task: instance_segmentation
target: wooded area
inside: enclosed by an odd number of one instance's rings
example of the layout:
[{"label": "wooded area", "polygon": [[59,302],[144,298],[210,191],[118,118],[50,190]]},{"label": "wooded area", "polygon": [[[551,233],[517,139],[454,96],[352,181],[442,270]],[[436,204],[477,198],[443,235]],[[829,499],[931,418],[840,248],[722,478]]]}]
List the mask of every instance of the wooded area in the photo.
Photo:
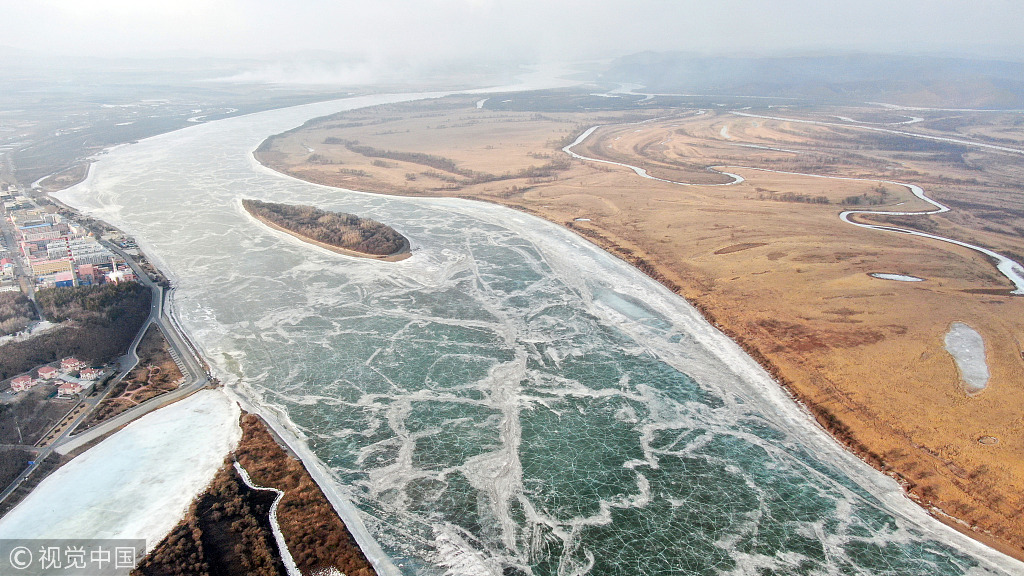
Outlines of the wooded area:
[{"label": "wooded area", "polygon": [[254,485],[277,488],[285,493],[277,509],[278,521],[290,553],[302,574],[330,574],[332,569],[348,576],[375,576],[375,572],[323,493],[307,472],[300,461],[288,455],[275,440],[257,416],[243,413],[240,421],[243,436],[234,454],[228,457],[207,490],[194,501],[183,519],[138,566],[132,574],[150,576],[199,575],[284,574],[269,522],[269,508],[274,498],[273,493],[253,490],[244,485],[233,466],[235,460],[247,471]]},{"label": "wooded area", "polygon": [[31,302],[24,294],[20,292],[8,292],[0,293],[0,336],[14,334],[24,329],[35,317],[35,312]]},{"label": "wooded area", "polygon": [[55,361],[68,356],[73,356],[93,364],[106,363],[125,353],[129,345],[148,317],[152,293],[143,285],[132,282],[97,286],[67,287],[49,288],[37,291],[36,298],[47,319],[52,322],[66,322],[65,325],[23,341],[7,343],[0,347],[0,379],[5,379],[25,372],[39,365]]},{"label": "wooded area", "polygon": [[390,227],[376,221],[345,213],[325,211],[311,206],[270,203],[257,200],[243,199],[243,207],[252,215],[317,242],[370,255],[384,256],[396,253],[409,244],[406,238]]},{"label": "wooded area", "polygon": [[242,418],[243,438],[235,454],[238,461],[249,473],[253,482],[260,486],[273,487],[286,492],[278,508],[278,517],[287,545],[300,571],[307,574],[333,566],[348,576],[374,576],[376,573],[319,487],[308,474],[300,461],[287,455],[277,443],[257,416],[246,413]]},{"label": "wooded area", "polygon": [[132,575],[161,576],[181,575],[198,576],[222,575],[235,576],[251,575],[260,576],[276,576],[285,574],[269,525],[269,510],[274,498],[274,494],[250,489],[244,484],[233,466],[229,457],[205,492],[192,503],[183,520],[138,565]]}]

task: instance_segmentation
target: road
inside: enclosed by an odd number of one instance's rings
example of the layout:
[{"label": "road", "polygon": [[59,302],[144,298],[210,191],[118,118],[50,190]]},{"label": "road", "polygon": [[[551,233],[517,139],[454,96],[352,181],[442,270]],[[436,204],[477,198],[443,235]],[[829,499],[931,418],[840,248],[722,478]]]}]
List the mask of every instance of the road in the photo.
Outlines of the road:
[{"label": "road", "polygon": [[[135,273],[141,283],[149,288],[153,296],[149,316],[130,345],[118,376],[108,385],[104,393],[81,401],[86,407],[62,433],[45,447],[21,447],[36,452],[35,460],[0,494],[0,501],[4,500],[21,485],[42,462],[54,452],[65,455],[157,409],[188,396],[208,385],[211,379],[199,357],[197,350],[177,329],[171,318],[164,313],[165,292],[163,287],[153,282],[132,256],[105,240],[104,245],[125,260]],[[81,433],[75,434],[76,429],[85,421],[95,408],[114,387],[116,383],[138,364],[137,346],[152,323],[156,325],[166,337],[172,355],[185,377],[185,381],[175,390],[153,398]]]},{"label": "road", "polygon": [[153,398],[105,422],[77,435],[71,435],[81,418],[51,444],[59,454],[67,454],[84,445],[137,419],[150,412],[187,396],[205,387],[210,381],[209,375],[205,370],[194,347],[186,341],[163,311],[164,293],[163,287],[153,282],[145,272],[131,256],[113,244],[103,241],[104,245],[124,259],[137,275],[139,281],[151,289],[153,296],[149,318],[132,343],[128,352],[130,366],[122,370],[125,374],[138,363],[137,347],[146,330],[151,324],[155,324],[165,336],[173,357],[185,376],[185,380],[176,390]]},{"label": "road", "polygon": [[0,232],[2,232],[5,244],[11,255],[11,259],[14,263],[15,277],[21,286],[21,290],[29,297],[35,307],[38,317],[42,319],[42,312],[34,298],[34,284],[26,269],[15,239],[13,227],[6,217],[0,218]]},{"label": "road", "polygon": [[[34,294],[34,280],[15,240],[15,228],[5,216],[0,219],[0,227],[7,247],[11,255],[15,270],[15,275],[21,286],[22,292],[27,295],[32,302],[38,316],[41,320],[43,317],[42,311],[35,299]],[[23,188],[19,192],[24,198],[28,198],[27,193]],[[29,200],[32,205],[38,208],[38,205]]]}]

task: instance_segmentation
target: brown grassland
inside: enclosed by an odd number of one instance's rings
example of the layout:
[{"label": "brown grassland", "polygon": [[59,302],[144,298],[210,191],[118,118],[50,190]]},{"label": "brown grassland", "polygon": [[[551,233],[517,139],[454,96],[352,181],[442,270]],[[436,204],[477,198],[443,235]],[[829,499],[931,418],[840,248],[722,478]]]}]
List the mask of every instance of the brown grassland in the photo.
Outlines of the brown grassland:
[{"label": "brown grassland", "polygon": [[[333,186],[395,194],[467,197],[504,204],[569,227],[644,271],[691,302],[759,361],[841,441],[873,465],[899,480],[911,496],[941,519],[1017,557],[1024,557],[1024,380],[1024,297],[1009,295],[1012,285],[980,253],[939,241],[858,228],[839,221],[838,212],[847,209],[918,211],[930,208],[904,187],[879,180],[914,183],[953,211],[935,216],[858,217],[917,229],[985,246],[1024,262],[1024,156],[855,128],[872,126],[1024,148],[1024,116],[994,113],[907,112],[925,120],[907,125],[908,115],[876,108],[775,107],[748,112],[852,126],[819,125],[736,115],[725,107],[665,107],[653,102],[643,111],[648,122],[636,124],[637,111],[560,113],[477,109],[469,98],[453,98],[361,110],[323,119],[268,140],[256,154],[263,163],[296,177]],[[983,392],[968,396],[943,341],[951,322],[967,322],[984,336],[991,381]],[[656,177],[697,184],[724,184],[732,179],[707,167],[742,175],[747,181],[733,186],[684,186],[641,178],[625,167],[567,159],[561,148],[588,126],[604,125],[574,151],[586,156],[640,166]],[[925,279],[915,283],[886,281],[868,275],[881,272],[907,274]],[[869,179],[839,180],[765,172],[753,168]]]},{"label": "brown grassland", "polygon": [[48,193],[65,189],[84,181],[88,174],[90,164],[86,161],[66,169],[43,179],[39,184],[43,191]]}]

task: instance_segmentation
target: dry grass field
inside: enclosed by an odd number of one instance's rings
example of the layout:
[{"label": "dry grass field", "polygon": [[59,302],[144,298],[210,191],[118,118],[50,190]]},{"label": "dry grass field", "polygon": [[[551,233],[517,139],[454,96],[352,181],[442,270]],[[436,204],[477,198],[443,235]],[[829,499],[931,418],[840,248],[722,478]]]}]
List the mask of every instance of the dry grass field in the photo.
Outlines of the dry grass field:
[{"label": "dry grass field", "polygon": [[[862,129],[866,126],[1024,148],[1024,116],[1011,114],[783,106],[758,108],[655,102],[602,111],[496,110],[463,97],[360,110],[320,120],[268,140],[256,154],[266,165],[301,178],[340,187],[399,194],[460,196],[496,202],[530,212],[569,227],[631,263],[684,296],[770,370],[839,439],[871,463],[900,480],[912,496],[937,515],[1018,557],[1024,556],[1024,297],[1010,295],[1011,284],[984,255],[940,241],[854,227],[838,220],[845,209],[919,211],[931,208],[895,182],[913,183],[953,210],[934,216],[863,216],[858,219],[898,225],[975,243],[1024,262],[1024,155]],[[968,396],[943,339],[952,322],[965,322],[984,336],[991,379],[983,392]],[[601,126],[573,151],[585,156],[643,167],[653,176],[697,186],[643,179],[626,167],[569,159],[561,150],[588,126]],[[907,274],[925,279],[914,283],[877,279],[871,273]],[[863,179],[843,180],[767,172],[763,169]],[[733,112],[823,122],[828,125],[738,115]],[[745,177],[741,184],[724,185],[733,179],[708,167]]]}]

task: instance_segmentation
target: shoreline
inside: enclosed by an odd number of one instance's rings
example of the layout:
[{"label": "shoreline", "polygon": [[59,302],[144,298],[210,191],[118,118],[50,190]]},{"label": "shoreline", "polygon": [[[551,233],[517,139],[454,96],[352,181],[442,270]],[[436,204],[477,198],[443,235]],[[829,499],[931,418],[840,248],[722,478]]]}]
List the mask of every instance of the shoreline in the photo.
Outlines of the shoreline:
[{"label": "shoreline", "polygon": [[[330,474],[321,468],[320,462],[285,424],[271,417],[242,395],[224,386],[218,386],[220,391],[244,410],[257,416],[275,438],[279,439],[302,464],[313,481],[320,489],[330,503],[336,515],[348,530],[379,576],[400,576],[401,572],[393,563],[364,525],[358,511],[348,498],[336,491],[325,475]],[[169,321],[171,329],[175,330],[186,345],[189,351],[209,373],[211,367],[202,348],[194,342],[178,318],[176,308],[173,304],[174,288],[163,290],[163,312]],[[288,234],[304,242],[345,255],[380,260],[395,257],[394,261],[404,260],[412,255],[408,239],[398,253],[381,257],[369,256],[335,247],[306,238],[253,215],[243,208],[244,212],[272,228]],[[81,211],[52,196],[61,190],[44,191],[45,198],[76,214],[85,215]],[[154,410],[154,413],[191,396],[205,386]],[[101,442],[128,425],[124,424],[97,440]],[[92,163],[89,163],[83,182],[92,175]],[[113,229],[121,231],[116,226],[97,218],[96,220]],[[154,263],[154,267],[167,278],[167,274]]]},{"label": "shoreline", "polygon": [[[1024,563],[1024,550],[1011,543],[946,512],[913,491],[913,483],[887,465],[883,458],[855,439],[856,431],[837,418],[827,407],[814,401],[809,395],[802,394],[790,378],[758,348],[732,328],[720,322],[709,305],[697,299],[687,297],[684,286],[673,280],[667,267],[649,259],[650,255],[625,247],[598,231],[582,226],[572,221],[561,222],[522,205],[492,198],[479,198],[466,195],[424,194],[408,194],[398,190],[388,191],[367,191],[365,193],[415,198],[455,198],[485,202],[526,213],[557,225],[635,268],[679,297],[698,311],[704,320],[731,340],[770,375],[781,391],[787,396],[839,445],[850,454],[896,482],[900,487],[904,497],[940,523],[991,549]],[[254,155],[255,161],[266,169],[281,175],[309,183],[337,189],[345,189],[333,185],[302,178],[286,170],[267,163]]]},{"label": "shoreline", "polygon": [[335,490],[333,483],[328,481],[329,471],[324,470],[319,459],[311,451],[286,424],[287,418],[279,420],[280,414],[275,413],[268,417],[266,406],[256,406],[250,399],[234,390],[224,387],[223,392],[243,410],[259,417],[273,437],[281,442],[302,464],[311,478],[319,487],[331,505],[379,576],[401,576],[402,574],[363,523],[358,511],[347,497]]},{"label": "shoreline", "polygon": [[[1017,560],[1024,562],[1024,551],[1010,543],[976,527],[924,500],[909,488],[913,485],[899,473],[888,467],[882,458],[858,441],[852,441],[849,437],[857,432],[848,427],[827,408],[801,393],[783,371],[758,348],[728,326],[721,323],[707,305],[695,299],[688,298],[683,292],[683,287],[667,277],[665,268],[619,245],[612,240],[594,231],[572,225],[572,222],[560,223],[548,220],[561,225],[616,257],[626,262],[680,297],[697,310],[706,321],[739,346],[749,356],[766,371],[785,394],[837,443],[854,456],[899,484],[905,497],[925,511],[928,515],[945,525],[986,546]],[[520,206],[508,205],[508,207],[530,212]],[[533,214],[542,218],[542,214]]]}]

